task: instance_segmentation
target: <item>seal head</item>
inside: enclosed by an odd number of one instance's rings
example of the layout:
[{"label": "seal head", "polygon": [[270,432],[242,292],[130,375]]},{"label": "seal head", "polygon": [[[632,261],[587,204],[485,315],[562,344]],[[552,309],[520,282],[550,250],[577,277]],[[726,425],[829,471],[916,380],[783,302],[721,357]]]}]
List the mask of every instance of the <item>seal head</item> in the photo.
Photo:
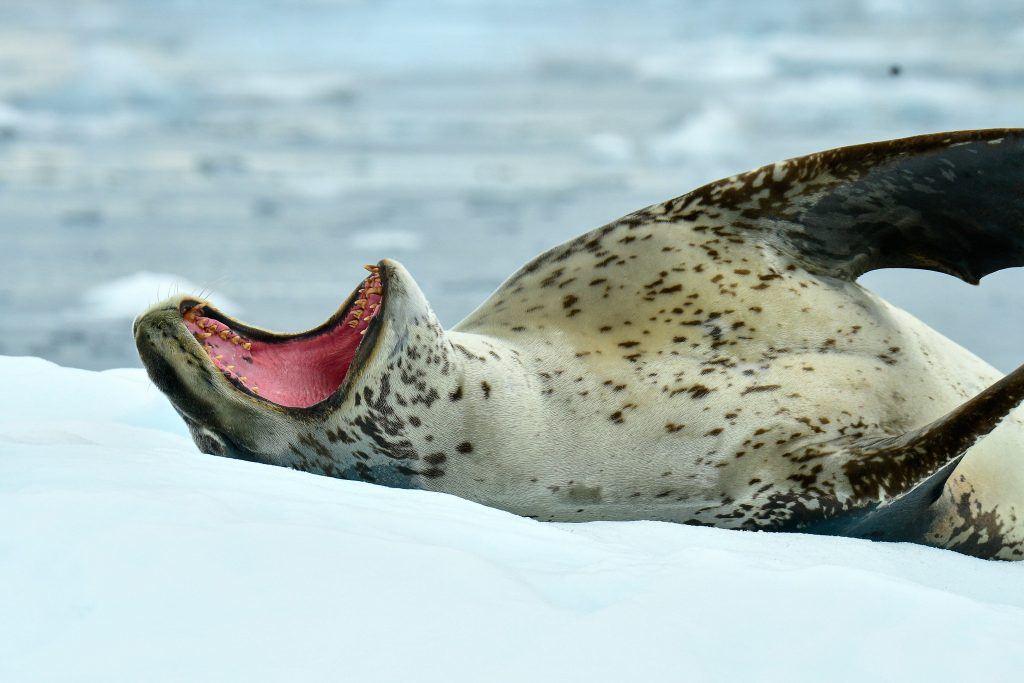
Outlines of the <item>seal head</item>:
[{"label": "seal head", "polygon": [[[417,341],[444,334],[415,282],[400,264],[388,259],[367,267],[369,274],[329,320],[311,330],[292,334],[276,333],[235,320],[208,302],[180,295],[151,307],[136,320],[133,327],[137,348],[150,377],[178,410],[202,452],[342,476],[347,468],[362,473],[358,478],[407,487],[410,471],[399,472],[387,457],[387,467],[355,448],[344,459],[322,444],[352,445],[361,441],[341,430],[332,431],[332,415],[347,414],[352,424],[362,424],[393,453],[401,444],[383,435],[399,436],[394,421],[385,417],[371,420],[365,415],[375,410],[365,403],[381,383],[381,366],[405,349],[412,334]],[[311,447],[319,459],[305,453]],[[337,467],[342,458],[349,467]]]}]

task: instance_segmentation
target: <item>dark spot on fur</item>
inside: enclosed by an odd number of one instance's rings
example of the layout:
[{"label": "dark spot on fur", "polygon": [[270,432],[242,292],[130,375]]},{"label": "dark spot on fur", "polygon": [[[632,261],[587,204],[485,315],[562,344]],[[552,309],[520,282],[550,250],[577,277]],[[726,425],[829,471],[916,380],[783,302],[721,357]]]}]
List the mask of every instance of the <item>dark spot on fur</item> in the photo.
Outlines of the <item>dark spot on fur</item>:
[{"label": "dark spot on fur", "polygon": [[753,385],[746,388],[740,395],[746,395],[750,393],[765,392],[775,391],[781,388],[781,385],[774,384],[772,385]]}]

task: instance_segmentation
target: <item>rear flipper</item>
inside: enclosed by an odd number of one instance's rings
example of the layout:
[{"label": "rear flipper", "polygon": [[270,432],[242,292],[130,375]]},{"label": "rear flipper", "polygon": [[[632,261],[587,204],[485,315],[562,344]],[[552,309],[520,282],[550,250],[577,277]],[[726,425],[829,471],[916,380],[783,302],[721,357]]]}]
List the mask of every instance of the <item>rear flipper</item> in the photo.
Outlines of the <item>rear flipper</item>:
[{"label": "rear flipper", "polygon": [[[1016,416],[1006,416],[1024,400],[1024,365],[949,414],[924,427],[904,435],[860,444],[861,455],[847,464],[845,472],[859,497],[879,490],[890,496],[883,502],[832,520],[824,532],[876,540],[915,542],[945,548],[987,559],[1024,560],[1024,474],[1011,466],[1013,454],[1024,448],[1024,423]],[[904,490],[893,495],[892,485],[904,480]]]},{"label": "rear flipper", "polygon": [[[987,559],[1024,560],[1024,505],[1020,505],[1021,489],[1017,487],[1014,498],[1001,496],[984,485],[982,480],[973,480],[968,473],[960,473],[959,468],[946,483],[939,499],[931,507],[933,521],[922,542]],[[1020,484],[1020,476],[1012,478]]]}]

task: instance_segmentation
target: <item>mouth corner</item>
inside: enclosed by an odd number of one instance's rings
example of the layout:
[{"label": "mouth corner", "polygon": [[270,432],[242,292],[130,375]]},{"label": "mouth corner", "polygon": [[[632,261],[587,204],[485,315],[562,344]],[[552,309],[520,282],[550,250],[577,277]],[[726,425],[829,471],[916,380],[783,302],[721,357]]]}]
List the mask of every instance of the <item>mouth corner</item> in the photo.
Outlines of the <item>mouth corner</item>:
[{"label": "mouth corner", "polygon": [[366,360],[367,349],[375,346],[380,322],[378,318],[385,305],[388,265],[384,259],[379,264],[365,267],[370,273],[333,316],[322,324],[308,331],[291,334],[282,334],[251,326],[229,317],[207,302],[185,297],[177,305],[181,323],[203,349],[211,364],[234,389],[254,399],[285,409],[312,409],[324,404],[340,393],[353,371]]}]

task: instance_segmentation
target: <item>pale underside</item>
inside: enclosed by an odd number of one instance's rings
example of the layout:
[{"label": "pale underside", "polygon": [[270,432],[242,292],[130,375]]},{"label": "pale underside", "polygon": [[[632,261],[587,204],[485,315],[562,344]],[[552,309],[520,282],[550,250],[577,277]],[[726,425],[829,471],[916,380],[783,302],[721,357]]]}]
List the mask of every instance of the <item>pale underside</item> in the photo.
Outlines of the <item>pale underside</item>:
[{"label": "pale underside", "polygon": [[[852,490],[842,466],[856,455],[847,446],[866,439],[899,435],[937,420],[1000,378],[1000,373],[964,349],[854,283],[856,275],[878,264],[849,265],[858,259],[793,253],[800,237],[784,239],[749,217],[772,191],[748,175],[718,184],[727,190],[743,187],[744,200],[724,209],[714,196],[686,197],[644,210],[548,252],[519,272],[451,333],[468,347],[497,344],[518,352],[524,391],[510,392],[512,405],[487,405],[479,418],[503,423],[502,443],[517,439],[515,447],[498,448],[502,459],[486,464],[504,473],[473,485],[471,497],[541,519],[656,519],[739,527],[772,527],[810,506],[856,503],[866,492]],[[1024,510],[1024,421],[1018,411],[972,448],[947,483],[948,510],[935,524],[954,531],[960,492],[967,492],[978,511],[995,509],[1021,542],[1016,510]],[[788,183],[781,200],[791,203],[842,181],[821,173]],[[893,479],[870,494],[885,501],[905,483]],[[963,262],[938,268],[975,280],[972,264]],[[799,170],[776,164],[775,181]],[[506,409],[518,416],[510,425],[501,419]],[[474,476],[473,463],[463,463],[463,477]],[[448,476],[459,477],[459,466],[453,462]]]}]

